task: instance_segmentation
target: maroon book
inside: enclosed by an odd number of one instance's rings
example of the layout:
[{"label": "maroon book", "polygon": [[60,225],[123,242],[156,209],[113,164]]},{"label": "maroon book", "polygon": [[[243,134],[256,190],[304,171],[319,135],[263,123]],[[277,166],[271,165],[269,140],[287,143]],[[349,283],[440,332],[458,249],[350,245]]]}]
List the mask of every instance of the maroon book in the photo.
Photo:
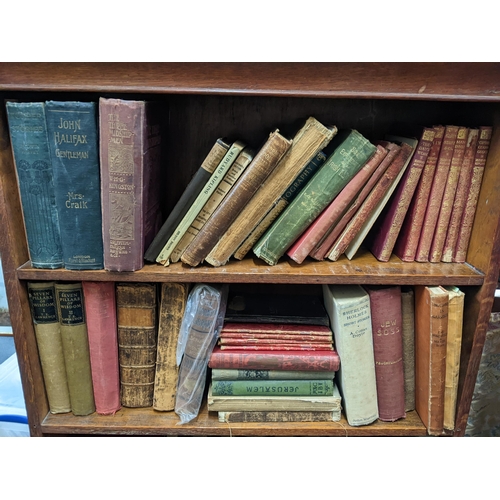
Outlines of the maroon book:
[{"label": "maroon book", "polygon": [[393,421],[406,417],[405,408],[404,373],[403,368],[403,344],[402,335],[401,290],[400,286],[368,286],[366,290],[370,298],[370,304],[373,340],[376,378],[379,419],[385,421]]},{"label": "maroon book", "polygon": [[227,343],[227,341],[238,340],[236,341],[246,340],[252,343],[262,342],[273,343],[280,343],[278,342],[290,343],[294,342],[299,343],[322,343],[322,344],[333,341],[331,337],[320,335],[319,336],[306,334],[307,335],[294,334],[290,335],[286,334],[273,334],[259,333],[255,334],[249,333],[236,333],[230,332],[224,333],[223,331],[220,335],[221,341],[228,340],[222,343]]},{"label": "maroon book", "polygon": [[340,364],[340,359],[338,354],[335,350],[329,351],[256,351],[244,352],[233,349],[223,350],[217,345],[211,354],[208,367],[215,368],[240,369],[273,370],[294,370],[327,371],[338,371]]},{"label": "maroon book", "polygon": [[94,398],[97,413],[105,415],[114,414],[121,408],[120,399],[120,390],[117,335],[117,324],[115,286],[115,282],[96,282],[82,281],[86,317]]},{"label": "maroon book", "polygon": [[233,350],[258,351],[302,351],[334,351],[332,344],[295,343],[262,344],[263,343],[247,343],[247,341],[240,343],[232,342],[227,344],[221,341],[219,345],[222,350],[228,349]]},{"label": "maroon book", "polygon": [[134,271],[143,268],[145,251],[149,246],[161,225],[160,198],[160,157],[161,139],[159,115],[156,103],[100,98],[99,111],[102,216],[103,222],[104,268],[111,271]]},{"label": "maroon book", "polygon": [[332,337],[332,332],[330,328],[324,325],[306,324],[254,323],[235,323],[230,322],[225,323],[221,331],[221,336],[228,333],[232,335],[237,334],[254,334],[252,335],[264,334],[283,335],[281,334],[294,335],[304,335],[325,336]]}]

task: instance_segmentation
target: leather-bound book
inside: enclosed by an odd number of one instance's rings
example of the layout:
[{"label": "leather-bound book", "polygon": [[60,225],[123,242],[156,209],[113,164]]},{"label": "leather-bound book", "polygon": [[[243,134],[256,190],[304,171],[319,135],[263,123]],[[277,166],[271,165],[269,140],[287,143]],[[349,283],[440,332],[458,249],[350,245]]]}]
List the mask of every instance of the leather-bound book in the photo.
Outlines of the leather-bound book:
[{"label": "leather-bound book", "polygon": [[29,253],[32,266],[38,268],[47,268],[51,269],[63,267],[62,247],[59,220],[56,204],[53,179],[53,174],[46,127],[45,104],[41,102],[25,103],[8,101],[6,105],[11,143],[18,180]]},{"label": "leather-bound book", "polygon": [[104,415],[111,415],[115,413],[121,408],[120,399],[120,391],[118,351],[116,305],[115,282],[100,282],[84,281],[82,284],[85,304],[93,386],[95,404],[97,413]]},{"label": "leather-bound book", "polygon": [[161,185],[160,180],[161,128],[160,111],[156,103],[142,101],[100,98],[99,103],[100,156],[101,172],[101,196],[103,225],[104,269],[112,271],[134,271],[142,268],[144,263],[144,254],[158,230],[161,223],[160,200]]},{"label": "leather-bound book", "polygon": [[97,104],[93,102],[55,101],[47,101],[45,105],[49,146],[51,153],[55,193],[61,236],[64,267],[71,270],[103,269],[103,255],[102,224],[100,186],[99,142],[97,124]]},{"label": "leather-bound book", "polygon": [[175,407],[175,399],[178,380],[178,367],[176,361],[176,351],[182,322],[185,311],[189,288],[188,283],[162,283],[159,310],[156,366],[153,401],[153,409],[160,411],[172,411]]},{"label": "leather-bound book", "polygon": [[181,257],[182,262],[195,267],[204,260],[230,226],[254,195],[262,184],[271,174],[283,156],[291,146],[292,142],[284,137],[276,129],[269,137],[232,189],[185,251]]},{"label": "leather-bound book", "polygon": [[416,409],[422,421],[426,427],[429,435],[439,435],[443,432],[444,418],[444,401],[445,387],[449,297],[447,292],[442,287],[418,285],[414,287],[415,293],[415,365],[416,387]]},{"label": "leather-bound book", "polygon": [[66,413],[71,411],[71,407],[63,349],[55,295],[54,282],[28,282],[28,295],[37,344],[49,407],[51,413]]},{"label": "leather-bound book", "polygon": [[393,421],[406,417],[403,362],[402,318],[401,301],[401,288],[397,286],[367,286],[365,288],[370,298],[370,303],[373,339],[379,419],[385,421]]},{"label": "leather-bound book", "polygon": [[56,282],[55,286],[56,300],[58,311],[62,341],[72,413],[78,416],[88,415],[95,411],[89,346],[83,295],[82,283],[62,283]]},{"label": "leather-bound book", "polygon": [[126,407],[152,407],[153,400],[157,346],[157,308],[156,285],[149,283],[117,283],[116,288],[118,343],[120,371],[121,396],[121,404]]},{"label": "leather-bound book", "polygon": [[401,292],[402,303],[401,307],[402,313],[402,327],[403,349],[403,363],[404,381],[405,403],[405,411],[407,412],[415,410],[415,341],[414,292],[412,287],[408,286],[403,286]]}]

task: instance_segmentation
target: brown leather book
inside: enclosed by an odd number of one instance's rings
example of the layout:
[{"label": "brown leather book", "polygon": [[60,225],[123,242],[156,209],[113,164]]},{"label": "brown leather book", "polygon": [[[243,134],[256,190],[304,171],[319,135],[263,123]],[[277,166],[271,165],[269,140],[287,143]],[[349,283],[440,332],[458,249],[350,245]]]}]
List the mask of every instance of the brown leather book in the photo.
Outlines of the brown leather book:
[{"label": "brown leather book", "polygon": [[178,367],[176,361],[176,352],[179,335],[188,295],[189,287],[188,283],[161,283],[161,296],[159,310],[159,316],[157,350],[156,366],[153,403],[153,409],[161,411],[170,411],[175,409],[175,400],[178,378]]},{"label": "brown leather book", "polygon": [[416,409],[429,435],[439,435],[443,433],[444,419],[444,407],[445,387],[449,297],[447,292],[440,287],[419,285],[414,287],[415,295],[415,356],[416,396]]},{"label": "brown leather book", "polygon": [[195,267],[203,261],[262,184],[268,177],[291,146],[292,142],[281,135],[277,129],[270,136],[228,194],[190,244],[181,257],[182,262]]},{"label": "brown leather book", "polygon": [[408,286],[402,286],[402,327],[403,349],[403,366],[405,394],[405,411],[407,412],[415,410],[415,335],[414,312],[414,292],[412,287]]},{"label": "brown leather book", "polygon": [[156,285],[148,283],[117,283],[116,288],[118,343],[120,368],[121,402],[124,407],[147,407],[152,406],[154,389],[157,335],[156,304]]}]

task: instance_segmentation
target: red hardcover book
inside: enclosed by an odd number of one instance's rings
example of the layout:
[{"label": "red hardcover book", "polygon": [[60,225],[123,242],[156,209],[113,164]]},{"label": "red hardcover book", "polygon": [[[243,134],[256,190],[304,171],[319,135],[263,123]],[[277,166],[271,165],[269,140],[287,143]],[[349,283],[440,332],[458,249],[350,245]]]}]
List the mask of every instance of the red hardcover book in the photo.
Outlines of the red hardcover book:
[{"label": "red hardcover book", "polygon": [[450,167],[448,174],[445,188],[433,238],[429,253],[429,262],[437,263],[441,261],[442,253],[448,229],[461,169],[467,143],[468,128],[464,127],[460,127],[458,132]]},{"label": "red hardcover book", "polygon": [[332,332],[330,328],[324,325],[306,324],[291,324],[269,323],[233,323],[229,322],[225,323],[221,331],[221,335],[228,334],[248,334],[257,335],[262,334],[285,335],[298,335],[325,336],[332,337]]},{"label": "red hardcover book", "polygon": [[117,325],[115,286],[114,282],[96,282],[82,281],[90,356],[92,379],[96,411],[100,414],[107,415],[114,414],[121,408],[118,354]]},{"label": "red hardcover book", "polygon": [[442,144],[433,180],[431,187],[416,254],[414,259],[419,262],[428,262],[430,250],[439,214],[448,175],[450,168],[459,127],[455,126],[446,126]]},{"label": "red hardcover book", "polygon": [[370,304],[375,365],[379,419],[385,421],[394,421],[405,417],[405,400],[403,358],[402,319],[401,303],[402,299],[400,286],[369,286],[366,290],[370,298]]},{"label": "red hardcover book", "polygon": [[309,255],[316,260],[323,260],[330,249],[339,236],[354,216],[371,191],[397,155],[400,149],[398,145],[392,143],[385,146],[388,153],[373,173],[340,220],[334,226],[322,241],[311,251]]},{"label": "red hardcover book", "polygon": [[465,151],[459,177],[454,201],[444,245],[441,260],[444,262],[452,262],[454,250],[457,242],[460,229],[460,224],[467,198],[467,193],[469,188],[473,170],[475,153],[476,153],[479,136],[479,129],[469,129]]},{"label": "red hardcover book", "polygon": [[328,337],[323,335],[315,336],[317,335],[307,335],[294,334],[290,335],[284,334],[273,334],[259,333],[255,334],[249,333],[237,333],[229,332],[220,334],[220,339],[235,340],[246,340],[254,342],[267,342],[269,339],[273,343],[277,343],[281,341],[287,343],[296,342],[300,343],[304,342],[311,343],[320,343],[331,342],[332,336]]},{"label": "red hardcover book", "polygon": [[388,150],[379,145],[374,154],[361,170],[360,170],[332,202],[326,207],[322,213],[309,227],[296,242],[287,252],[288,256],[297,263],[301,264],[312,250],[318,245],[333,226],[344,213],[353,200],[381,162],[387,156]]},{"label": "red hardcover book", "polygon": [[[377,223],[375,234],[370,250],[379,261],[387,262],[391,255],[402,225],[420,178],[433,142],[436,131],[431,128],[424,128],[423,132],[411,161],[404,175],[388,205]],[[402,141],[406,140],[403,138],[398,138]],[[391,141],[396,137],[390,137]]]},{"label": "red hardcover book", "polygon": [[228,349],[236,351],[238,350],[249,351],[297,351],[333,351],[333,347],[329,345],[287,344],[272,345],[272,344],[263,345],[259,344],[232,344],[228,345],[224,344],[219,344],[222,351]]},{"label": "red hardcover book", "polygon": [[161,225],[160,199],[160,149],[161,145],[160,118],[155,104],[147,102],[100,98],[99,105],[100,152],[101,174],[101,195],[103,226],[104,266],[107,271],[134,271],[143,268],[145,252]]},{"label": "red hardcover book", "polygon": [[216,346],[211,354],[208,367],[215,368],[246,369],[269,370],[299,370],[322,371],[338,371],[340,364],[340,359],[338,354],[335,350],[329,351],[268,351],[242,352],[234,349],[222,350],[220,346]]},{"label": "red hardcover book", "polygon": [[435,136],[416,190],[412,199],[395,245],[392,252],[405,262],[413,262],[415,258],[429,197],[429,195],[432,184],[445,130],[445,126],[434,126]]},{"label": "red hardcover book", "polygon": [[460,225],[460,230],[453,259],[453,262],[464,263],[466,258],[473,223],[478,201],[479,194],[492,135],[492,127],[486,126],[480,128],[478,143],[470,186]]}]

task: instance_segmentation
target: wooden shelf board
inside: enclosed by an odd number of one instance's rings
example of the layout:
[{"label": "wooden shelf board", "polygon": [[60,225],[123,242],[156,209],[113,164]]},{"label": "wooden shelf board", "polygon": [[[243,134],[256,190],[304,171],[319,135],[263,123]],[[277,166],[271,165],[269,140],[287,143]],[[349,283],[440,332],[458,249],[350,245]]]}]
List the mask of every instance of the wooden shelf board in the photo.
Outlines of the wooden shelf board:
[{"label": "wooden shelf board", "polygon": [[357,427],[350,427],[343,415],[340,422],[304,422],[282,423],[222,423],[218,421],[217,413],[207,411],[205,404],[196,419],[191,423],[180,425],[180,418],[173,412],[159,412],[149,408],[133,409],[124,407],[113,416],[103,416],[95,413],[88,416],[74,416],[70,413],[54,415],[49,413],[40,426],[43,434],[58,435],[129,435],[152,436],[280,436],[286,437],[299,436],[337,436],[341,437],[358,436],[426,436],[426,429],[415,411],[409,412],[406,418],[393,422],[378,421],[370,425]]}]

